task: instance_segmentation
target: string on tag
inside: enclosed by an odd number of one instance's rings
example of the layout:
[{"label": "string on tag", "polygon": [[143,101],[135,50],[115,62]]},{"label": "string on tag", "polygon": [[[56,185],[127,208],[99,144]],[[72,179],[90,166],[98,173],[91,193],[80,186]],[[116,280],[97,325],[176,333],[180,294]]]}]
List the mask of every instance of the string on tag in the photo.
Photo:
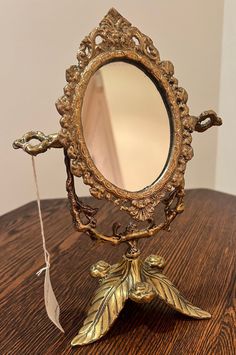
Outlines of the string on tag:
[{"label": "string on tag", "polygon": [[45,261],[45,266],[39,270],[36,274],[38,277],[45,270],[44,289],[44,300],[47,314],[51,321],[57,326],[59,330],[64,331],[59,321],[60,309],[59,305],[57,301],[51,284],[50,277],[50,255],[46,247],[46,243],[42,216],[40,200],[39,189],[34,156],[32,156],[32,163],[34,179],[36,190],[37,201],[41,232],[43,248]]},{"label": "string on tag", "polygon": [[42,217],[41,207],[39,191],[38,182],[35,164],[35,159],[33,155],[32,157],[32,162],[34,178],[36,190],[37,201],[38,209],[40,224],[41,233],[42,239],[43,247],[45,262],[45,267],[42,268],[36,273],[38,277],[44,270],[51,268],[50,267],[50,255],[46,248],[46,243],[44,231],[44,227]]}]

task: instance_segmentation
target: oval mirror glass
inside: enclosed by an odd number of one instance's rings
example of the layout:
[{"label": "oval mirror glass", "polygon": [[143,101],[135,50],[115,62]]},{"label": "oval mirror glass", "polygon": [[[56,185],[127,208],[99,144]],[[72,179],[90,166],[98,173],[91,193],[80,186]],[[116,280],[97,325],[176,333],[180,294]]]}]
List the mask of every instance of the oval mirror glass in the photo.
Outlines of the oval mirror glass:
[{"label": "oval mirror glass", "polygon": [[170,147],[170,127],[168,114],[162,98],[155,84],[144,72],[134,65],[126,62],[112,62],[101,67],[91,78],[85,93],[82,110],[82,119],[83,135],[91,157],[95,165],[105,178],[118,187],[130,191],[139,191],[156,182],[164,170],[167,163]]}]

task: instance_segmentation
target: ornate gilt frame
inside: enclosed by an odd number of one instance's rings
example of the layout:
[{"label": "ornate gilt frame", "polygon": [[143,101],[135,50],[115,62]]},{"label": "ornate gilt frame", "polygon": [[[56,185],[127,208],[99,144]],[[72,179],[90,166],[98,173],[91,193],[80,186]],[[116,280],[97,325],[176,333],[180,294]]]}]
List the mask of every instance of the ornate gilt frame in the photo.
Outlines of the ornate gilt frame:
[{"label": "ornate gilt frame", "polygon": [[[173,65],[168,61],[161,61],[158,50],[154,46],[152,40],[134,27],[113,8],[102,21],[99,26],[88,35],[82,42],[77,56],[78,60],[78,66],[71,66],[66,73],[67,85],[64,90],[64,96],[57,101],[56,106],[62,117],[60,121],[62,129],[58,138],[66,149],[70,162],[71,173],[78,177],[82,177],[85,184],[90,185],[90,194],[97,198],[104,198],[112,202],[122,210],[127,211],[134,219],[144,221],[153,217],[154,209],[165,197],[167,193],[184,186],[184,174],[187,161],[191,159],[193,155],[191,133],[194,128],[194,121],[189,115],[189,110],[187,104],[187,94],[186,90],[178,86],[178,82],[174,75]],[[126,191],[114,185],[104,177],[96,167],[89,153],[83,134],[81,114],[83,99],[89,80],[100,67],[114,60],[122,60],[130,62],[142,68],[159,87],[169,113],[173,131],[172,138],[172,147],[168,164],[160,179],[143,190],[136,192]],[[98,38],[102,40],[98,43],[96,42]]]},{"label": "ornate gilt frame", "polygon": [[[101,337],[109,330],[128,298],[136,302],[150,302],[156,295],[177,311],[188,316],[199,319],[210,318],[210,314],[194,306],[184,298],[174,286],[161,272],[165,262],[161,256],[151,255],[143,263],[139,258],[140,252],[137,243],[140,238],[152,237],[161,230],[169,230],[171,223],[177,215],[184,211],[184,175],[187,163],[193,156],[193,150],[191,146],[193,131],[203,132],[212,126],[223,124],[221,120],[213,110],[205,111],[198,117],[190,115],[187,103],[188,96],[186,90],[178,86],[178,81],[174,76],[174,67],[170,61],[161,61],[159,54],[151,39],[142,33],[115,10],[111,9],[96,28],[82,41],[77,55],[78,65],[71,66],[66,72],[67,85],[64,89],[64,95],[55,103],[60,116],[61,129],[59,133],[47,135],[38,131],[32,131],[27,133],[13,143],[14,148],[21,148],[30,155],[36,155],[44,152],[51,148],[63,148],[64,152],[67,175],[66,187],[68,194],[73,222],[77,231],[86,233],[92,238],[110,242],[116,245],[126,241],[129,247],[122,261],[114,266],[101,261],[91,267],[91,276],[100,278],[100,285],[95,294],[83,326],[76,337],[72,340],[72,345],[81,345],[93,342]],[[168,162],[162,174],[154,183],[140,191],[132,192],[121,189],[108,181],[96,167],[89,153],[83,134],[81,115],[83,100],[88,83],[93,74],[102,66],[113,61],[128,61],[139,67],[151,78],[158,88],[164,101],[169,115],[172,131],[172,144]],[[112,226],[112,235],[105,235],[97,230],[96,209],[84,204],[78,197],[75,190],[74,176],[82,177],[85,184],[89,185],[91,195],[99,199],[105,199],[115,204],[119,209],[128,212],[132,221],[120,232],[120,224],[116,222]],[[163,202],[165,218],[163,222],[156,224],[154,217],[155,208]],[[146,222],[146,227],[139,228],[132,220]],[[34,146],[29,143],[34,137],[41,142]]]}]

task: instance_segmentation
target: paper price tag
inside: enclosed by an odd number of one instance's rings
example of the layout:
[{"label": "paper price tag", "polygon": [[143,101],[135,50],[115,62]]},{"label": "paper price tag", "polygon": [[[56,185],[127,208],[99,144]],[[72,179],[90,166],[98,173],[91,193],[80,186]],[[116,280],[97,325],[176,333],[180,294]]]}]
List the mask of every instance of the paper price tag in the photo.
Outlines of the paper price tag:
[{"label": "paper price tag", "polygon": [[51,321],[63,332],[64,332],[59,320],[60,312],[60,308],[56,298],[51,284],[50,275],[50,269],[46,268],[45,274],[44,285],[44,298],[47,314]]},{"label": "paper price tag", "polygon": [[32,155],[32,164],[35,184],[36,190],[37,201],[39,216],[41,232],[45,262],[45,266],[37,272],[37,277],[45,270],[44,289],[44,300],[47,314],[50,320],[57,326],[60,331],[64,332],[64,331],[59,321],[60,309],[59,305],[56,298],[51,284],[50,275],[50,255],[46,248],[46,243],[43,223],[41,210],[39,190],[36,170],[34,157]]}]

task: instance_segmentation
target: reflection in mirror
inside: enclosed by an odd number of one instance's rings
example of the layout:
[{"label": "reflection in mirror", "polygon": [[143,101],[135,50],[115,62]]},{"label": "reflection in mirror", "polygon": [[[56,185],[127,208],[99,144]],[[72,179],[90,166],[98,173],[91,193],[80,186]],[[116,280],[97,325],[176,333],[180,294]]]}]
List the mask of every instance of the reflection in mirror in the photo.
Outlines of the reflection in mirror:
[{"label": "reflection in mirror", "polygon": [[170,128],[167,110],[160,94],[152,80],[142,71],[134,65],[123,62],[112,62],[100,68],[90,80],[85,95],[82,110],[82,121],[84,138],[90,154],[96,166],[105,178],[117,186],[129,191],[139,191],[153,183],[161,174],[167,161],[170,144]]}]

